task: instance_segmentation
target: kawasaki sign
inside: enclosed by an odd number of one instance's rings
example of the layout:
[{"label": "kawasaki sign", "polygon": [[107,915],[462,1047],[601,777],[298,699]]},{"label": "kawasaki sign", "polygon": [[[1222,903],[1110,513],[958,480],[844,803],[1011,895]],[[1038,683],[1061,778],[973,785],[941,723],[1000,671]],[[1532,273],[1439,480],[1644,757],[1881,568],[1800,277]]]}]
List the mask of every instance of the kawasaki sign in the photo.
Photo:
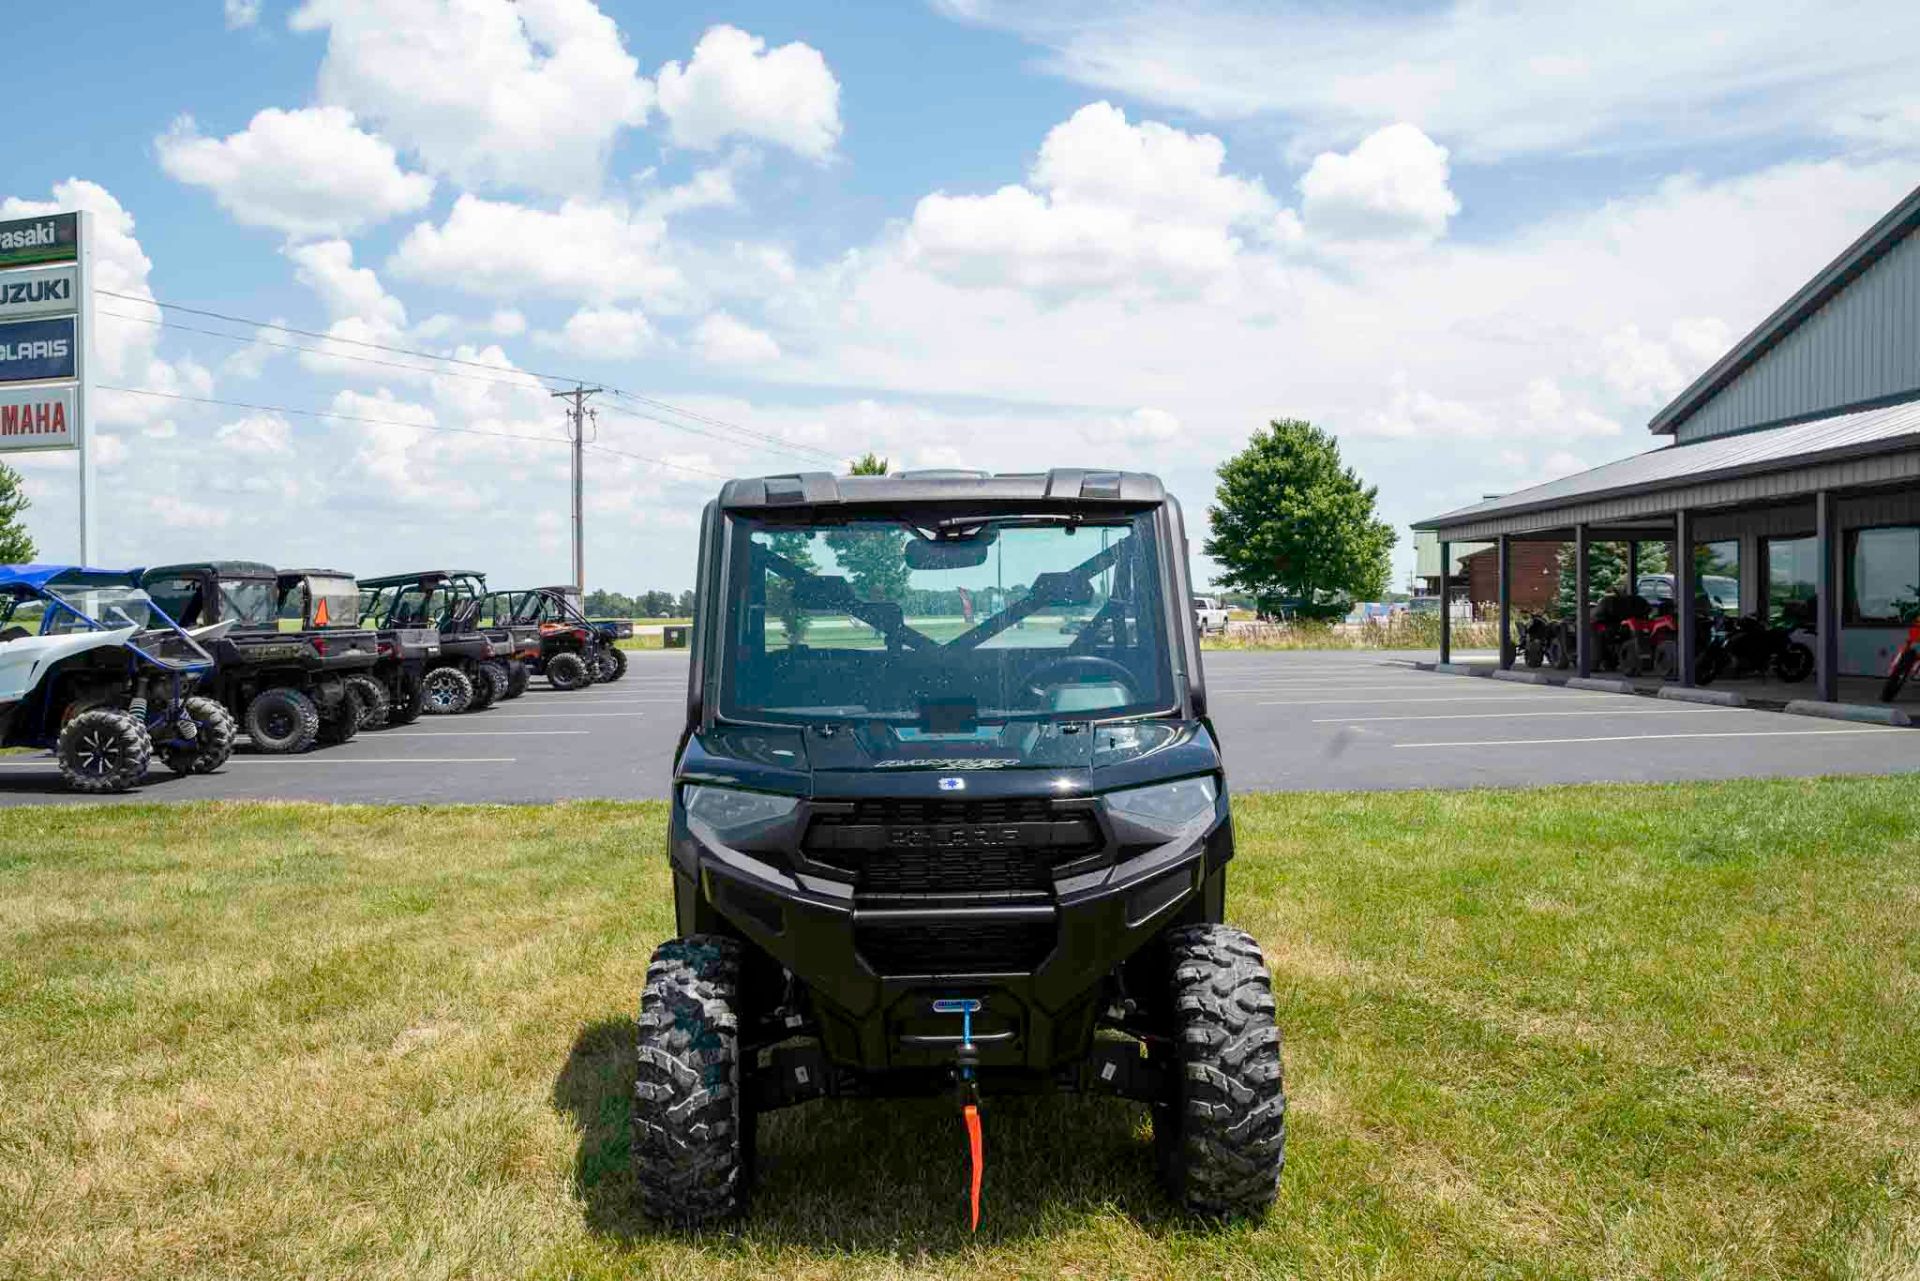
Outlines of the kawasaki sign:
[{"label": "kawasaki sign", "polygon": [[77,260],[79,241],[77,213],[61,213],[0,223],[0,269]]}]

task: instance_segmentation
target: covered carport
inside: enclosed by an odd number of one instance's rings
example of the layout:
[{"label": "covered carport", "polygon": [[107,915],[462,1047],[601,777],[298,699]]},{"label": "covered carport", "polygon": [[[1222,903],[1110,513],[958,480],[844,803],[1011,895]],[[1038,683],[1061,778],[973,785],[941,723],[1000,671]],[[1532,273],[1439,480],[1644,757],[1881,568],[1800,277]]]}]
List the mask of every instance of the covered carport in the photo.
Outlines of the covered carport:
[{"label": "covered carport", "polygon": [[[1737,562],[1741,612],[1766,615],[1771,597],[1789,592],[1813,604],[1816,700],[1839,702],[1843,677],[1881,673],[1907,636],[1900,616],[1920,593],[1920,236],[1920,190],[1916,190],[1654,417],[1649,429],[1674,438],[1663,448],[1420,521],[1440,542],[1443,561],[1454,542],[1492,542],[1498,547],[1502,669],[1514,664],[1511,583],[1515,544],[1538,539],[1572,545],[1574,557],[1578,675],[1591,676],[1595,665],[1591,549],[1602,542],[1628,544],[1628,584],[1637,582],[1632,552],[1645,543],[1668,543],[1676,606],[1696,599],[1696,547],[1723,545]],[[1675,609],[1680,655],[1675,676],[1682,686],[1692,685],[1701,638],[1694,608]],[[1441,658],[1453,657],[1449,611],[1442,607]]]}]

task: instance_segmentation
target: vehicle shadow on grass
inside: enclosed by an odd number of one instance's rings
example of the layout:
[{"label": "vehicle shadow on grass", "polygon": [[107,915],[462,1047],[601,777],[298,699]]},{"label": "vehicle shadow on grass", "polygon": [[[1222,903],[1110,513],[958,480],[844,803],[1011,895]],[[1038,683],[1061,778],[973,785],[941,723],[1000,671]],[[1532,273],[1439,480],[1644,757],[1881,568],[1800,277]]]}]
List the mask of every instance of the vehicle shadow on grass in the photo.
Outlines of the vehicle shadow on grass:
[{"label": "vehicle shadow on grass", "polygon": [[[1182,1223],[1156,1182],[1145,1108],[1119,1099],[1058,1095],[989,1099],[985,1111],[986,1172],[979,1239],[966,1232],[965,1138],[953,1100],[820,1100],[762,1118],[758,1146],[759,1168],[749,1213],[735,1229],[740,1246],[757,1250],[781,1244],[836,1250],[896,1250],[904,1241],[934,1253],[962,1249],[970,1242],[1039,1237],[1093,1213],[1119,1213],[1156,1237]],[[613,1018],[583,1028],[555,1083],[554,1100],[581,1128],[573,1182],[589,1228],[598,1234],[637,1244],[666,1234],[636,1212],[629,1162],[628,1118],[633,1079],[632,1024]]]}]

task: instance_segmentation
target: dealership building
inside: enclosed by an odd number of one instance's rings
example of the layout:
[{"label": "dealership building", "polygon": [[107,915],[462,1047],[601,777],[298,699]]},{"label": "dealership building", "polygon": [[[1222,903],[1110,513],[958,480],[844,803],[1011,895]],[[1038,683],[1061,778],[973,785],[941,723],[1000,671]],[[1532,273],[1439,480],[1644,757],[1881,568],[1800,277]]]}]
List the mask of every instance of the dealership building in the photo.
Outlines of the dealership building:
[{"label": "dealership building", "polygon": [[[1920,594],[1920,189],[1914,191],[1651,419],[1650,430],[1670,442],[1652,451],[1416,522],[1439,542],[1439,563],[1449,564],[1455,543],[1493,543],[1496,593],[1504,620],[1512,609],[1515,567],[1538,558],[1521,550],[1533,542],[1573,544],[1579,582],[1579,674],[1589,675],[1595,662],[1587,552],[1594,543],[1627,544],[1631,560],[1642,542],[1706,550],[1716,573],[1737,579],[1740,612],[1774,616],[1796,601],[1814,620],[1818,699],[1837,702],[1843,676],[1881,675],[1906,638],[1901,609]],[[1671,556],[1679,600],[1695,598],[1695,556]],[[1680,610],[1681,652],[1691,655],[1701,640],[1692,610]],[[1691,684],[1693,663],[1681,662],[1678,679]],[[1443,629],[1443,659],[1451,657],[1449,629]],[[1512,665],[1511,643],[1503,647],[1501,666]]]}]

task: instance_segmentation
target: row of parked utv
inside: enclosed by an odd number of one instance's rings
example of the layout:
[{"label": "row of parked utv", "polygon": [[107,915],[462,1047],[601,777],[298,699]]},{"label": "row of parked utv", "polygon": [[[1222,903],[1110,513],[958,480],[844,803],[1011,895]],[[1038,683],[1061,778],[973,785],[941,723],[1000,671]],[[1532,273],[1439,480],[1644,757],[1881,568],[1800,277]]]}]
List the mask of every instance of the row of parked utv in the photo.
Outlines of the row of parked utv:
[{"label": "row of parked utv", "polygon": [[51,749],[68,786],[82,792],[122,791],[141,780],[156,755],[177,774],[209,773],[225,763],[243,732],[260,754],[296,753],[430,715],[479,711],[522,695],[535,675],[562,692],[620,679],[628,662],[617,642],[632,635],[630,621],[589,621],[572,586],[492,592],[478,571],[432,570],[365,579],[331,569],[281,569],[250,561],[209,561],[123,571],[48,565],[0,566],[0,746]]},{"label": "row of parked utv", "polygon": [[[1722,677],[1771,677],[1794,684],[1810,678],[1816,665],[1812,639],[1813,602],[1809,601],[1782,607],[1780,620],[1724,614],[1703,608],[1697,613],[1695,683],[1705,686]],[[1679,620],[1671,599],[1651,603],[1639,595],[1608,593],[1591,610],[1593,669],[1633,677],[1651,673],[1663,679],[1679,679]],[[1529,668],[1572,669],[1577,659],[1577,621],[1535,613],[1518,623],[1515,650]]]}]

